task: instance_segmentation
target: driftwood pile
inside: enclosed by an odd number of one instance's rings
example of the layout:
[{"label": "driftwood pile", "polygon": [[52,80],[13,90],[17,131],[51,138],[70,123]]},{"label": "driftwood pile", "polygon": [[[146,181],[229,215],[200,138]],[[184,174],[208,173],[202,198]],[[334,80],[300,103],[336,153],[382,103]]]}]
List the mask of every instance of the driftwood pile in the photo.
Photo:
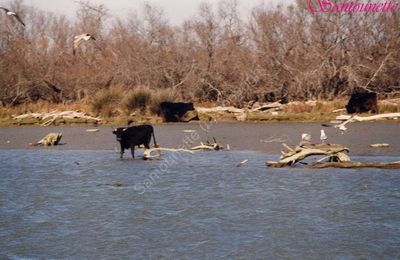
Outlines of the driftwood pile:
[{"label": "driftwood pile", "polygon": [[[281,152],[281,156],[279,161],[268,161],[265,166],[276,168],[288,167],[293,166],[297,163],[301,163],[307,167],[316,169],[327,168],[343,168],[347,169],[356,168],[371,168],[394,169],[400,169],[400,161],[387,163],[377,162],[352,162],[348,156],[343,152],[349,152],[349,150],[346,146],[331,144],[318,144],[316,145],[309,142],[303,142],[294,148],[289,147],[285,144],[282,145],[289,150],[286,152]],[[315,162],[309,163],[303,162],[304,159],[311,156],[317,156],[315,155],[324,156],[323,158]],[[328,162],[324,161],[328,159]]]},{"label": "driftwood pile", "polygon": [[44,123],[40,124],[43,126],[48,126],[53,124],[56,120],[63,119],[69,120],[74,119],[81,119],[85,121],[87,123],[97,123],[101,121],[101,119],[96,117],[89,116],[82,112],[74,111],[51,111],[53,112],[43,113],[29,113],[21,115],[15,116],[13,116],[13,119],[19,122],[26,119],[35,119]]},{"label": "driftwood pile", "polygon": [[281,110],[285,105],[278,102],[272,102],[274,103],[269,103],[256,106],[254,106],[250,109],[246,109],[236,108],[232,106],[222,107],[224,106],[219,106],[211,108],[196,107],[196,110],[200,113],[206,114],[213,113],[229,113],[233,114],[236,118],[237,120],[241,121],[245,121],[247,118],[247,113],[252,112],[259,112],[274,111]]},{"label": "driftwood pile", "polygon": [[285,144],[282,145],[289,150],[286,152],[281,151],[281,156],[279,162],[273,161],[267,161],[266,166],[278,168],[292,166],[298,162],[300,162],[309,156],[322,155],[325,157],[322,159],[328,159],[329,161],[342,162],[347,162],[351,159],[343,152],[348,152],[349,150],[348,148],[340,145],[328,144],[320,144],[316,145],[309,142],[303,142],[294,148],[292,148]]}]

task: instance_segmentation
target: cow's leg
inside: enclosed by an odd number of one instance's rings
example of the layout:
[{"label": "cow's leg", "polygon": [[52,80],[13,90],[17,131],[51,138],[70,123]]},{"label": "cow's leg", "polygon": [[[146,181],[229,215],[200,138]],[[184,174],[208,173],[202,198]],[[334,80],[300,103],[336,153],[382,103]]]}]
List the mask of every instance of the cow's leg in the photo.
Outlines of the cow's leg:
[{"label": "cow's leg", "polygon": [[121,160],[123,158],[124,150],[124,148],[121,144],[120,156]]},{"label": "cow's leg", "polygon": [[134,158],[134,148],[135,150],[134,145],[133,146],[132,144],[131,149],[132,158]]}]

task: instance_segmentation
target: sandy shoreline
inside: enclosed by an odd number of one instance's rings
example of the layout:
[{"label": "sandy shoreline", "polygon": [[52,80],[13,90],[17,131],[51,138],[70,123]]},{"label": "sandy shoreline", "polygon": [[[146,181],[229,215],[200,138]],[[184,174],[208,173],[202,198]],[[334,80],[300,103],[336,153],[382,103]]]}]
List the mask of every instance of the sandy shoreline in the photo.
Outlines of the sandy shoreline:
[{"label": "sandy shoreline", "polygon": [[[283,140],[290,145],[294,145],[298,143],[300,136],[303,132],[310,133],[313,137],[315,142],[319,142],[319,132],[322,127],[319,123],[227,123],[212,123],[166,124],[154,125],[157,141],[162,147],[177,147],[184,144],[190,145],[196,145],[201,141],[214,137],[223,144],[229,144],[232,150],[253,150],[278,155],[283,148],[278,140]],[[45,149],[90,150],[110,150],[119,146],[109,126],[100,126],[98,132],[86,132],[86,129],[94,129],[90,126],[57,126],[45,127],[25,126],[13,127],[0,127],[0,149],[39,149],[31,147],[29,143],[36,142],[49,132],[63,132],[62,142],[64,145]],[[324,128],[331,143],[346,144],[350,149],[350,155],[357,156],[400,156],[400,122],[375,122],[373,123],[353,123],[345,134],[341,134],[336,128]],[[371,143],[390,143],[390,148],[369,148]],[[184,130],[196,130],[195,133],[184,132]],[[209,129],[208,133],[202,129]]]}]

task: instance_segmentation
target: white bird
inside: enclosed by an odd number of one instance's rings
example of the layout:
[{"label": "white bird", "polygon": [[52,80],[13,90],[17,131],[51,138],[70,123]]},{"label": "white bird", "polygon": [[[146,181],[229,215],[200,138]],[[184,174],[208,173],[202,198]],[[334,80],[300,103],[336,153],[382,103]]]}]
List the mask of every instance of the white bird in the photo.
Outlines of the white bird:
[{"label": "white bird", "polygon": [[324,130],[322,128],[321,131],[320,139],[322,143],[326,143],[327,139],[328,139],[327,135],[326,135]]},{"label": "white bird", "polygon": [[73,53],[75,56],[76,50],[81,43],[83,41],[96,40],[93,36],[87,33],[85,34],[78,35],[74,37],[73,46]]},{"label": "white bird", "polygon": [[4,11],[8,16],[16,18],[18,21],[19,22],[25,27],[25,25],[21,18],[14,12],[13,12],[6,8],[2,7],[0,7],[0,9],[4,10]]},{"label": "white bird", "polygon": [[303,133],[301,137],[301,140],[304,141],[311,142],[312,139],[311,135],[307,133]]}]

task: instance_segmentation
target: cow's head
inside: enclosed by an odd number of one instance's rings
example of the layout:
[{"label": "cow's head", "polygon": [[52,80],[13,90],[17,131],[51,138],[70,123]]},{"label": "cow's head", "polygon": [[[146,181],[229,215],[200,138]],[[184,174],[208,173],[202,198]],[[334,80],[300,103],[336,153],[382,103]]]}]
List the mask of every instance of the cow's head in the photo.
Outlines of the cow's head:
[{"label": "cow's head", "polygon": [[124,132],[125,132],[127,128],[113,128],[113,129],[112,133],[116,135],[116,137],[117,141],[121,141],[122,140],[122,136]]}]

